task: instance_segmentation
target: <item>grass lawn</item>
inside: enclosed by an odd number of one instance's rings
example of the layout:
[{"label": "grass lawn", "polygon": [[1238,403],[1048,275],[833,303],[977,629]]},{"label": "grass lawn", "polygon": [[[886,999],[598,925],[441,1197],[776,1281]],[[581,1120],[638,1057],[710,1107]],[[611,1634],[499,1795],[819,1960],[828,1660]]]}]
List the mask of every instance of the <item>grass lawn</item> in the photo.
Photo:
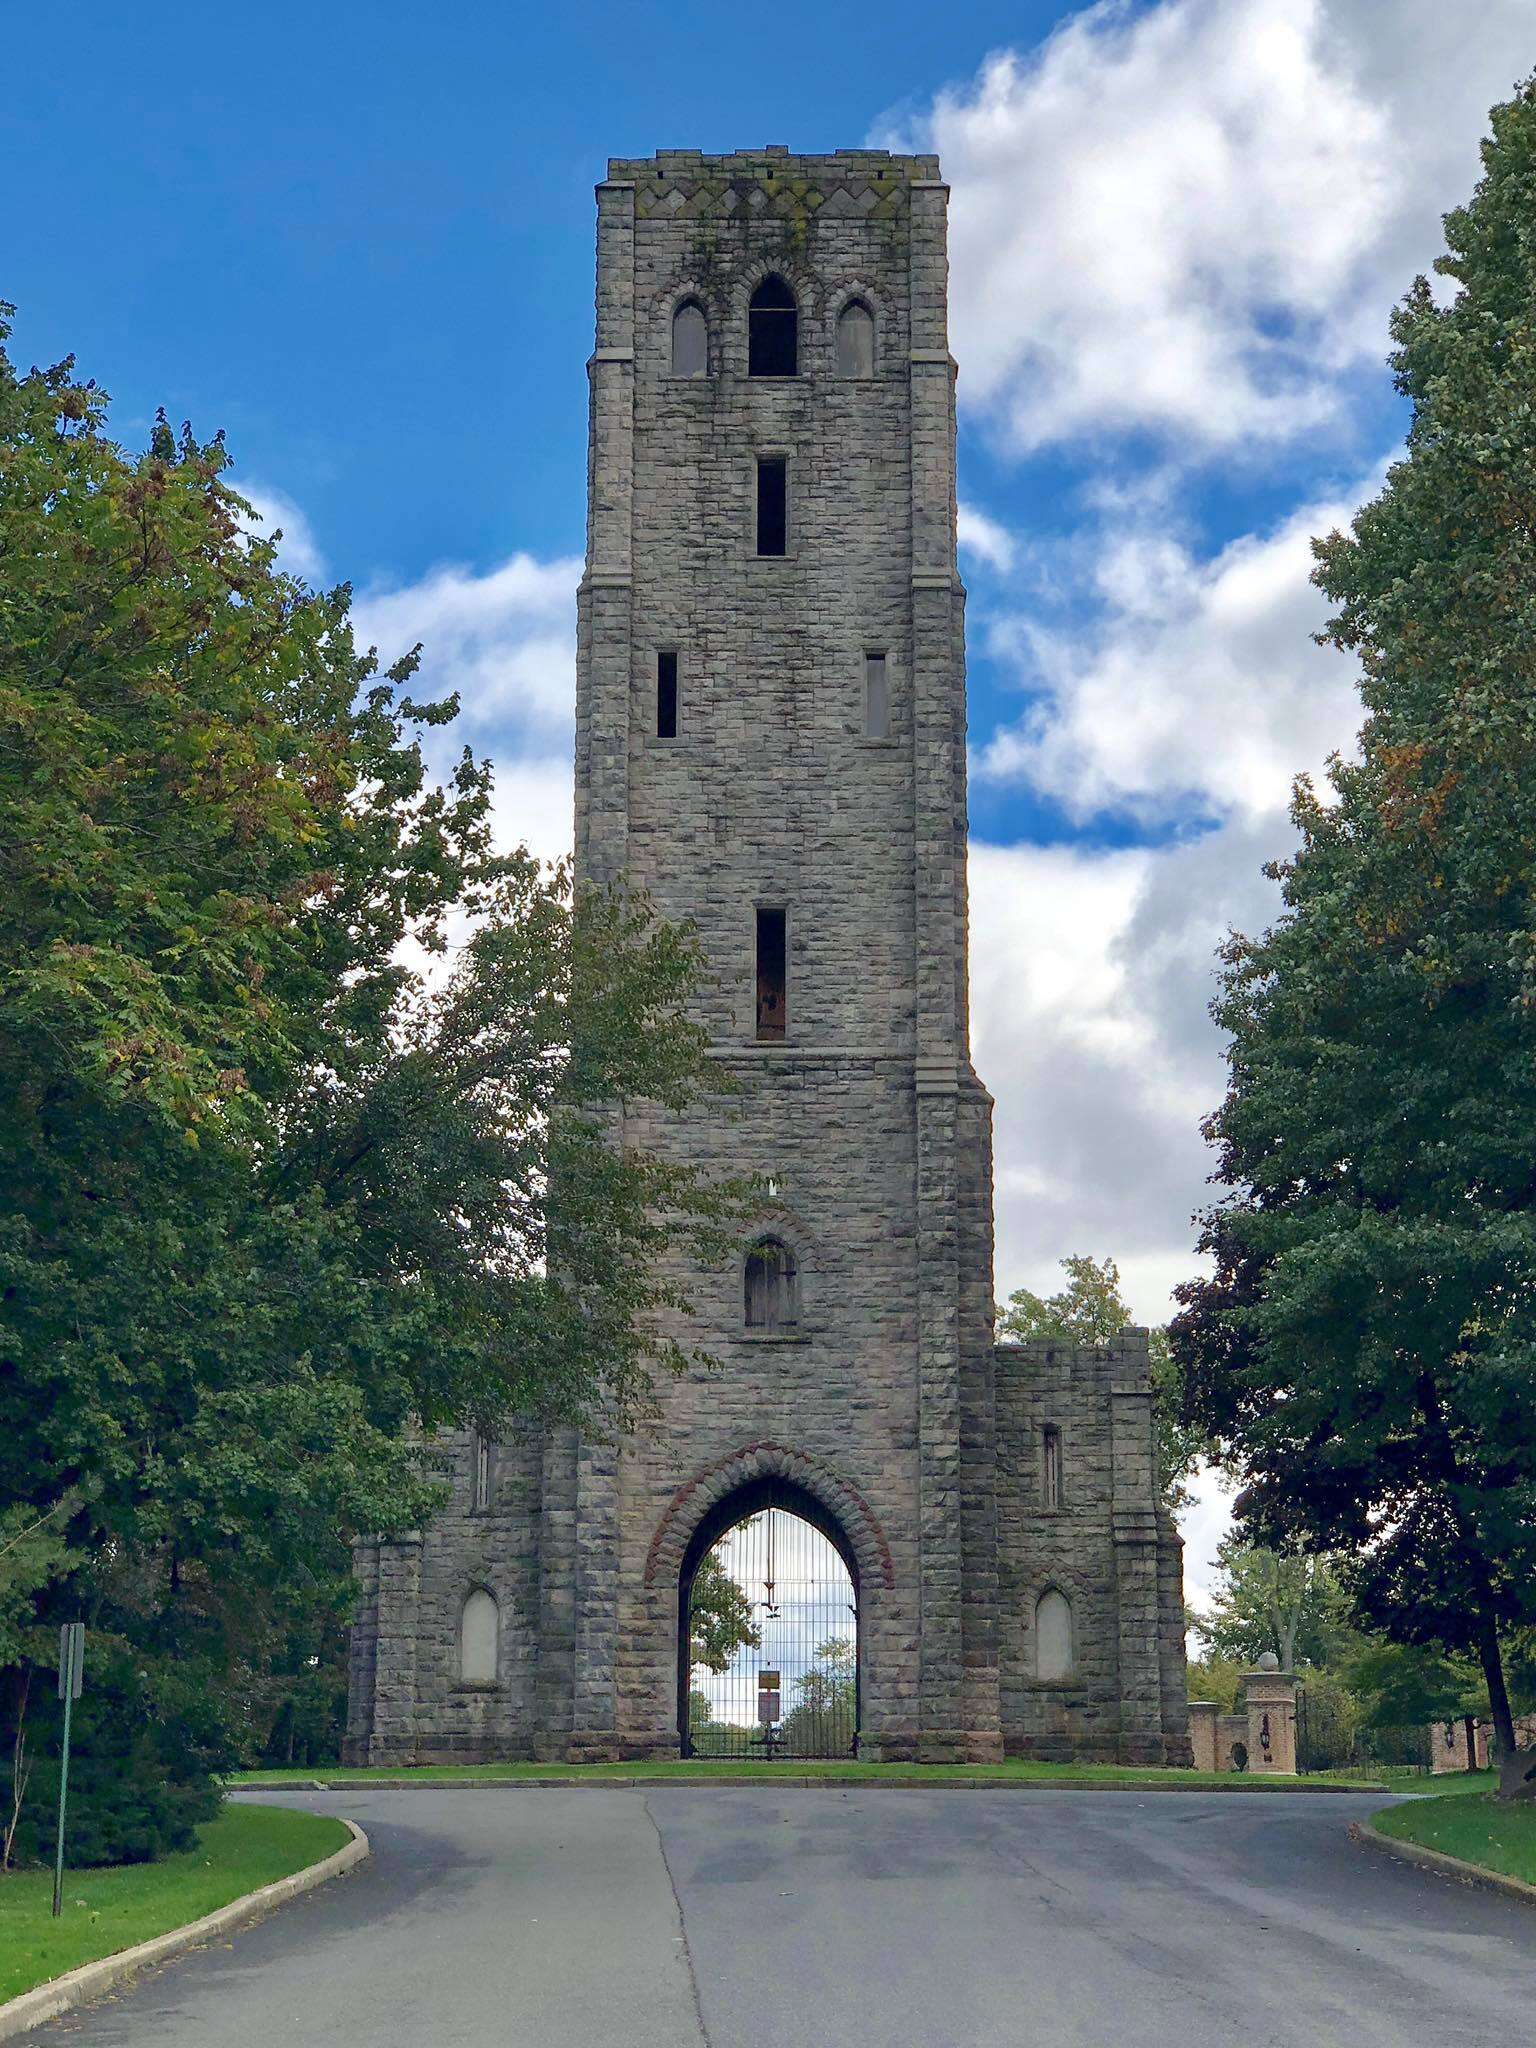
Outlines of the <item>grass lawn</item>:
[{"label": "grass lawn", "polygon": [[1398,1806],[1373,1816],[1372,1824],[1381,1834],[1418,1845],[1536,1885],[1536,1804],[1499,1804],[1487,1790],[1456,1796],[1430,1798]]},{"label": "grass lawn", "polygon": [[349,1837],[343,1823],[332,1818],[265,1807],[227,1807],[199,1830],[199,1848],[152,1864],[65,1870],[62,1917],[51,1918],[52,1870],[25,1869],[0,1878],[0,2003],[69,1970],[188,1923],[270,1882],[317,1862],[341,1847]]},{"label": "grass lawn", "polygon": [[[228,1780],[232,1786],[340,1784],[406,1780],[425,1783],[500,1781],[571,1782],[616,1779],[651,1782],[750,1776],[764,1781],[815,1778],[841,1784],[876,1783],[933,1786],[947,1782],[1133,1785],[1184,1789],[1283,1790],[1333,1789],[1351,1781],[1266,1778],[1249,1774],[1208,1774],[1185,1770],[1020,1761],[989,1765],[899,1764],[847,1761],[787,1761],[772,1764],[745,1759],[695,1759],[584,1765],[504,1762],[480,1765],[353,1768],[320,1765],[307,1770],[271,1769],[240,1773]],[[1352,1781],[1367,1789],[1383,1789],[1379,1777]]]}]

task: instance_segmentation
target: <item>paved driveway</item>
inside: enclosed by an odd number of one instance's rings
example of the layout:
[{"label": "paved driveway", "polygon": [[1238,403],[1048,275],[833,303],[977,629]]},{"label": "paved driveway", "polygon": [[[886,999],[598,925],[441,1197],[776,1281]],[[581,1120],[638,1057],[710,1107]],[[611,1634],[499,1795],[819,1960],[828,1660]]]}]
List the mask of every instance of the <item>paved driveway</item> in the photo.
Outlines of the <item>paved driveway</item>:
[{"label": "paved driveway", "polygon": [[310,2043],[389,2048],[997,2048],[1478,2048],[1517,2048],[1536,2037],[1536,1913],[1517,1903],[1419,1874],[1352,1845],[1346,1824],[1380,1800],[1311,1795],[665,1788],[647,1792],[459,1789],[270,1795],[277,1802],[356,1816],[374,1843],[371,1861],[228,1942],[171,1964],[128,1993],[40,2032],[138,2048],[278,2048]]}]

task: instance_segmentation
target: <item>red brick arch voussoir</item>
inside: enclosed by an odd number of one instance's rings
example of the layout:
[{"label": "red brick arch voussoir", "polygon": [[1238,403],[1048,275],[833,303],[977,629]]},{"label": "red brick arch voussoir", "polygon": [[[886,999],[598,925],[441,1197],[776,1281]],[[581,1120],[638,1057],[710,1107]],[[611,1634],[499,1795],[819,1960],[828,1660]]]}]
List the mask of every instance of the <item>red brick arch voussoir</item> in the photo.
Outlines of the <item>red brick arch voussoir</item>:
[{"label": "red brick arch voussoir", "polygon": [[782,1478],[806,1490],[836,1519],[854,1553],[862,1583],[894,1587],[894,1568],[890,1547],[876,1515],[860,1492],[812,1454],[771,1442],[757,1442],[741,1447],[708,1466],[676,1490],[659,1523],[649,1551],[644,1576],[646,1588],[680,1572],[689,1540],[713,1505],[747,1483],[765,1477]]}]

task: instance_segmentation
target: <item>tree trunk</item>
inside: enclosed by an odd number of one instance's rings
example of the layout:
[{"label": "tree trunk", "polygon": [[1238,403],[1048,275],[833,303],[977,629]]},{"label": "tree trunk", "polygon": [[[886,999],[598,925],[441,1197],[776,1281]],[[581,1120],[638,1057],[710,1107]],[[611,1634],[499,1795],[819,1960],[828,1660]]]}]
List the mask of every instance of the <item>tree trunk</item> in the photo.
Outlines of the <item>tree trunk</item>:
[{"label": "tree trunk", "polygon": [[1486,1613],[1478,1619],[1479,1656],[1488,1690],[1494,1731],[1499,1753],[1499,1773],[1498,1796],[1502,1799],[1536,1799],[1536,1749],[1522,1751],[1517,1747],[1497,1628],[1492,1619]]},{"label": "tree trunk", "polygon": [[26,1754],[25,1719],[30,1687],[31,1665],[25,1663],[19,1672],[15,1690],[15,1708],[16,1720],[11,1772],[11,1812],[0,1841],[0,1873],[11,1870],[15,1838],[19,1825],[31,1766]]}]

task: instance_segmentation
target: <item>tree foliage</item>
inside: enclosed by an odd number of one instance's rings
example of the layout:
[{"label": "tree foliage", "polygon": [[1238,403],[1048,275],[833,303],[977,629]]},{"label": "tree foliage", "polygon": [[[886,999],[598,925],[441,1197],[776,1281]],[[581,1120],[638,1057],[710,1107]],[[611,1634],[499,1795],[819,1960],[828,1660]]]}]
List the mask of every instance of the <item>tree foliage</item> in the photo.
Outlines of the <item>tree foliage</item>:
[{"label": "tree foliage", "polygon": [[[469,1424],[498,1436],[535,1422],[618,1430],[647,1410],[654,1374],[695,1362],[666,1332],[671,1244],[711,1252],[731,1195],[615,1137],[613,1104],[680,1105],[711,1076],[687,1002],[700,965],[696,942],[626,893],[578,894],[569,875],[492,844],[490,767],[465,752],[439,784],[422,751],[457,707],[411,700],[412,652],[386,671],[352,640],[347,587],[316,594],[285,574],[225,477],[225,448],[157,423],[145,454],[128,455],[107,436],[105,396],[65,363],[21,376],[0,356],[0,1500],[48,1530],[0,1558],[0,1627],[14,1629],[82,1613],[99,1644],[189,1674],[219,1708],[225,1750],[247,1736],[268,1654],[345,1576],[347,1532],[414,1524],[436,1500],[432,1432]],[[22,1564],[32,1576],[19,1612],[7,1589]]]},{"label": "tree foliage", "polygon": [[[1119,1269],[1113,1257],[1099,1261],[1088,1255],[1070,1255],[1061,1261],[1068,1284],[1053,1296],[1041,1297],[1026,1289],[1017,1289],[997,1312],[996,1327],[998,1342],[1056,1341],[1066,1344],[1105,1345],[1132,1323],[1131,1314],[1120,1293]],[[1190,1499],[1186,1482],[1209,1449],[1199,1430],[1185,1417],[1182,1390],[1164,1329],[1154,1328],[1148,1333],[1154,1401],[1154,1425],[1160,1487],[1170,1511],[1184,1508]]]},{"label": "tree foliage", "polygon": [[851,1753],[857,1732],[857,1649],[850,1637],[832,1636],[817,1644],[812,1663],[795,1682],[795,1703],[785,1717],[780,1730],[780,1747],[795,1754],[836,1756]]},{"label": "tree foliage", "polygon": [[[1215,1015],[1230,1037],[1228,1094],[1208,1126],[1227,1196],[1202,1219],[1214,1275],[1184,1287],[1173,1342],[1189,1388],[1187,1415],[1231,1444],[1249,1478],[1240,1505],[1247,1531],[1266,1543],[1338,1552],[1363,1620],[1401,1642],[1479,1657],[1502,1749],[1514,1747],[1503,1648],[1536,1614],[1536,580],[1536,88],[1495,111],[1481,181],[1469,205],[1449,215],[1440,270],[1459,290],[1444,304],[1420,278],[1393,317],[1396,378],[1414,408],[1406,454],[1350,530],[1319,543],[1315,579],[1337,606],[1323,639],[1359,657],[1365,716],[1358,759],[1332,763],[1326,795],[1299,781],[1292,810],[1301,846],[1278,868],[1284,914],[1262,937],[1230,940]],[[1506,1786],[1536,1793],[1536,1755],[1507,1768]]]},{"label": "tree foliage", "polygon": [[1301,1554],[1283,1555],[1229,1533],[1217,1550],[1219,1575],[1209,1609],[1192,1617],[1193,1625],[1210,1651],[1219,1658],[1239,1660],[1249,1669],[1264,1652],[1274,1653],[1282,1670],[1291,1671],[1300,1663],[1333,1668],[1358,1642],[1347,1597],[1332,1559]]},{"label": "tree foliage", "polygon": [[713,1551],[701,1559],[693,1579],[689,1615],[692,1668],[702,1667],[717,1675],[725,1673],[738,1649],[760,1647],[761,1632],[752,1619],[752,1603],[739,1583],[730,1575]]}]

